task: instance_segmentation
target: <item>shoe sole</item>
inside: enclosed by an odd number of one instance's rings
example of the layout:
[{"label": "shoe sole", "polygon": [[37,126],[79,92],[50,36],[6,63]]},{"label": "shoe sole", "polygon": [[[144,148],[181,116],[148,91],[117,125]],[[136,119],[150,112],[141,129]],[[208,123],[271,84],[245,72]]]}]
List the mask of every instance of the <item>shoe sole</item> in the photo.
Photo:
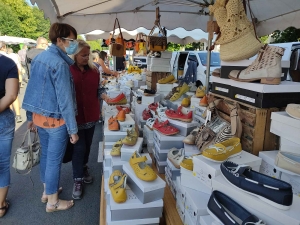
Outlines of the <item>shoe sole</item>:
[{"label": "shoe sole", "polygon": [[179,133],[179,131],[174,133],[167,134],[163,133],[159,130],[153,127],[153,129],[164,135],[169,136],[174,135]]},{"label": "shoe sole", "polygon": [[191,105],[189,104],[185,105],[187,104],[181,104],[181,106],[185,107],[189,107]]},{"label": "shoe sole", "polygon": [[144,96],[154,96],[156,94],[152,94],[144,93]]},{"label": "shoe sole", "polygon": [[117,118],[118,121],[123,122],[125,121],[125,118]]},{"label": "shoe sole", "polygon": [[281,205],[272,201],[268,199],[253,193],[249,192],[238,187],[231,183],[223,174],[222,172],[222,175],[227,182],[231,185],[243,192],[247,193],[258,198],[267,204],[282,210],[286,210],[285,211],[290,209],[290,206],[287,206]]},{"label": "shoe sole", "polygon": [[106,104],[110,105],[118,105],[127,104],[127,99],[125,98],[117,102],[110,102]]},{"label": "shoe sole", "polygon": [[281,82],[281,78],[274,78],[270,77],[266,78],[261,78],[245,79],[240,79],[233,77],[229,75],[228,77],[233,80],[241,82],[248,82],[259,81],[260,79],[260,83],[264,84],[268,84],[279,85]]},{"label": "shoe sole", "polygon": [[186,119],[176,118],[168,116],[167,117],[174,120],[177,120],[185,122],[191,122],[192,121],[192,117],[191,119]]},{"label": "shoe sole", "polygon": [[72,198],[75,200],[80,200],[82,197],[83,196],[75,197],[72,193]]},{"label": "shoe sole", "polygon": [[199,103],[199,106],[206,107],[209,105],[207,104]]},{"label": "shoe sole", "polygon": [[202,154],[203,157],[207,160],[218,163],[221,163],[230,159],[231,158],[233,158],[237,156],[241,155],[242,152],[241,152],[234,154],[230,156],[226,159],[222,161],[220,161],[209,158]]},{"label": "shoe sole", "polygon": [[85,184],[89,184],[93,183],[93,180],[89,182],[84,181]]}]

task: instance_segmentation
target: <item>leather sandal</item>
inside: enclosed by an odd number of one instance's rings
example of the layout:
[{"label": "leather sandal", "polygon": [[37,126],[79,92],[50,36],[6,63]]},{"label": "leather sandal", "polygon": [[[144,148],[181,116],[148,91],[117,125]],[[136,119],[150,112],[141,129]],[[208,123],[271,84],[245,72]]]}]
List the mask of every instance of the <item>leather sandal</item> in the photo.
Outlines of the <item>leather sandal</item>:
[{"label": "leather sandal", "polygon": [[10,201],[6,200],[6,205],[5,206],[0,208],[0,210],[2,210],[0,213],[0,218],[4,216],[7,212],[9,207],[9,202]]},{"label": "leather sandal", "polygon": [[[44,195],[42,196],[41,201],[43,203],[47,203],[48,201],[48,196],[46,194],[42,194]],[[63,189],[61,186],[58,190],[58,195],[62,193]],[[43,196],[47,196],[45,197],[43,197]]]},{"label": "leather sandal", "polygon": [[[67,201],[67,206],[64,208],[60,209],[58,208],[60,204],[61,200],[60,199],[56,202],[58,203],[52,204],[47,203],[46,210],[46,212],[53,212],[65,210],[69,209],[74,206],[74,204],[73,200]],[[55,208],[48,208],[48,206],[53,207]]]}]

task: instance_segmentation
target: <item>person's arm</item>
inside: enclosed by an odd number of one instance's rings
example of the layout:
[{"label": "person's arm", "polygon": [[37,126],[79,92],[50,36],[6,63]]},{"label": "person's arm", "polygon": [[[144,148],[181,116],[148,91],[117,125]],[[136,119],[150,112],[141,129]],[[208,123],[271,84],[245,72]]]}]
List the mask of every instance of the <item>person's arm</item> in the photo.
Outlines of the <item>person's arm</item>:
[{"label": "person's arm", "polygon": [[[19,82],[18,79],[14,78],[7,78],[5,84],[5,95],[4,97],[0,99],[0,113],[2,112],[10,106],[16,99],[18,95],[19,86]],[[17,73],[17,70],[16,71]]]},{"label": "person's arm", "polygon": [[118,76],[118,72],[116,71],[114,72],[107,68],[103,60],[101,59],[99,59],[99,63],[102,68],[103,72],[107,74],[110,74],[114,76]]}]

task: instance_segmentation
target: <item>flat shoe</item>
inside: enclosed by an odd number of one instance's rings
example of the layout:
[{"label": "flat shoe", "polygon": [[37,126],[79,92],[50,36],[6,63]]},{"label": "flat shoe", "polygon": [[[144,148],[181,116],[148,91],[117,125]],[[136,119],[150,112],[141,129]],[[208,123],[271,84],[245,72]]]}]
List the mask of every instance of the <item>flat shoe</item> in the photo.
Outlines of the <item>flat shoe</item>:
[{"label": "flat shoe", "polygon": [[[62,200],[58,200],[57,203],[53,204],[51,204],[47,203],[46,210],[46,212],[53,212],[65,210],[72,208],[74,205],[74,204],[73,200],[67,201],[68,203],[66,207],[61,209],[58,208],[60,204],[60,201]],[[50,209],[49,210],[48,206],[55,207]]]},{"label": "flat shoe", "polygon": [[[42,203],[47,203],[48,201],[48,197],[42,197],[41,200]],[[62,193],[63,189],[61,186],[58,190],[58,195]]]},{"label": "flat shoe", "polygon": [[0,212],[0,218],[4,216],[7,212],[9,207],[9,201],[6,200],[6,205],[4,207],[0,208],[1,211],[2,209],[2,212]]}]

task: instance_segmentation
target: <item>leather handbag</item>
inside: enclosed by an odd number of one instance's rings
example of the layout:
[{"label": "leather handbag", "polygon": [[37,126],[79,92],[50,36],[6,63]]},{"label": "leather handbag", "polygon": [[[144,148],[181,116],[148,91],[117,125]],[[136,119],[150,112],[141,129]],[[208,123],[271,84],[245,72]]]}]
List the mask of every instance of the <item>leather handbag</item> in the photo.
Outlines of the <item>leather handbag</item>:
[{"label": "leather handbag", "polygon": [[135,44],[134,49],[137,54],[135,55],[146,55],[147,53],[146,42],[146,38],[144,37],[148,37],[143,33],[138,33],[136,36]]},{"label": "leather handbag", "polygon": [[[117,17],[115,20],[113,31],[112,37],[113,37],[111,40],[111,44],[109,46],[110,55],[118,57],[123,57],[124,55],[124,51],[126,55],[126,49],[124,45],[124,41],[120,26],[118,19]],[[117,24],[118,26],[121,38],[117,38],[119,42],[119,44],[115,38],[114,40],[114,35],[116,26]]]},{"label": "leather handbag", "polygon": [[[156,19],[153,27],[148,36],[147,41],[147,46],[148,50],[155,51],[165,51],[167,47],[167,38],[160,24],[160,20],[159,7],[157,7],[156,10]],[[160,32],[160,36],[153,36],[154,31],[157,27],[158,28]]]},{"label": "leather handbag", "polygon": [[[12,165],[16,170],[17,173],[20,170],[29,170],[28,173],[31,171],[32,167],[33,167],[39,164],[40,160],[40,152],[41,152],[39,136],[38,136],[37,132],[34,133],[34,137],[32,141],[31,137],[31,133],[29,128],[25,134],[22,142],[20,147],[16,150],[13,160],[13,165]],[[26,137],[27,139],[27,145],[25,145]]]},{"label": "leather handbag", "polygon": [[[240,118],[238,112],[239,107],[238,103],[234,103],[234,105],[230,105],[226,103],[223,99],[219,99],[212,101],[209,105],[207,109],[211,111],[211,116],[210,121],[201,127],[200,128],[195,141],[196,145],[201,152],[206,148],[211,145],[225,141],[233,137],[237,137],[240,138],[242,133],[242,126]],[[228,108],[229,108],[231,121],[229,122],[221,117],[218,111],[217,106],[222,100]]]}]

